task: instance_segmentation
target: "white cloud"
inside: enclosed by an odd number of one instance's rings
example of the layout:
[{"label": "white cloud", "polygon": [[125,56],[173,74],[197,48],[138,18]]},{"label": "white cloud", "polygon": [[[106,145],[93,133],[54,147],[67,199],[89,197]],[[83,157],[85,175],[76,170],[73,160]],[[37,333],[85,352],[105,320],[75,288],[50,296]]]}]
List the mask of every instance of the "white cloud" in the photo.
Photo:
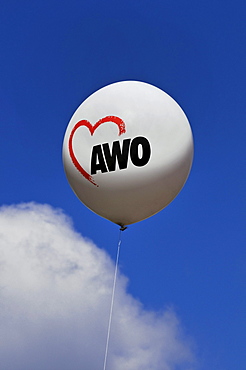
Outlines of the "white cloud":
[{"label": "white cloud", "polygon": [[[59,210],[54,209],[48,205],[39,205],[31,203],[0,208],[0,347],[1,369],[9,370],[98,370],[103,368],[103,364],[114,268],[114,264],[106,253],[74,231],[70,219]],[[177,317],[170,309],[161,314],[144,310],[141,304],[126,292],[127,279],[119,273],[117,285],[108,359],[107,370],[155,370],[194,369],[194,358],[189,341],[183,337]]]}]

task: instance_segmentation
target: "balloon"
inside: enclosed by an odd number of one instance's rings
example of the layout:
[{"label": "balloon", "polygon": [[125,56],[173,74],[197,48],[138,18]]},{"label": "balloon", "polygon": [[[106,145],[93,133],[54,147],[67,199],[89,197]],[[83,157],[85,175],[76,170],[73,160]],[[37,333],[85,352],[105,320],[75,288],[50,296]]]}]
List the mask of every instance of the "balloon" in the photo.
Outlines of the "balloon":
[{"label": "balloon", "polygon": [[184,113],[178,104],[162,90],[149,84],[137,81],[123,81],[111,84],[95,92],[84,101],[75,112],[68,125],[63,142],[63,162],[66,175],[73,190],[78,197],[86,206],[99,215],[121,226],[132,224],[152,216],[168,205],[178,194],[186,181],[190,171],[193,157],[193,140],[190,125]]}]

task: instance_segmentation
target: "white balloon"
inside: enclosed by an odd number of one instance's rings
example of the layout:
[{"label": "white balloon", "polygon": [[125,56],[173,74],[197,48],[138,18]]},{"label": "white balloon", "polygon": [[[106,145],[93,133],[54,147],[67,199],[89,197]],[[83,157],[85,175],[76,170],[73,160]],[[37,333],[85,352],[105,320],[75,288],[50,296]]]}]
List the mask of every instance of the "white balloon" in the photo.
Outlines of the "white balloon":
[{"label": "white balloon", "polygon": [[66,131],[63,144],[63,163],[67,178],[73,190],[78,197],[86,206],[99,215],[119,225],[124,226],[143,220],[155,214],[164,208],[175,198],[182,188],[189,174],[193,158],[193,140],[190,125],[184,113],[178,104],[168,95],[158,88],[146,83],[135,81],[124,81],[109,85],[95,92],[82,103],[71,118]]}]

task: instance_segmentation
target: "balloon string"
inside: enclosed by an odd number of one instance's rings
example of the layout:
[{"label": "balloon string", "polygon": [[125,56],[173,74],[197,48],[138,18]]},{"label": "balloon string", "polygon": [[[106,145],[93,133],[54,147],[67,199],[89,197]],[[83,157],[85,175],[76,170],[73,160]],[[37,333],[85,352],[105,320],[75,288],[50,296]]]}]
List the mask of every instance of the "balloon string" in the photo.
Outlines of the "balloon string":
[{"label": "balloon string", "polygon": [[109,342],[110,336],[111,326],[113,310],[114,301],[115,291],[117,276],[118,266],[120,250],[121,242],[121,235],[123,230],[124,232],[125,228],[126,227],[121,227],[120,230],[118,244],[116,260],[114,277],[112,293],[110,311],[109,320],[108,324],[108,328],[105,353],[104,361],[104,365],[103,370],[106,370],[107,359],[108,353]]}]

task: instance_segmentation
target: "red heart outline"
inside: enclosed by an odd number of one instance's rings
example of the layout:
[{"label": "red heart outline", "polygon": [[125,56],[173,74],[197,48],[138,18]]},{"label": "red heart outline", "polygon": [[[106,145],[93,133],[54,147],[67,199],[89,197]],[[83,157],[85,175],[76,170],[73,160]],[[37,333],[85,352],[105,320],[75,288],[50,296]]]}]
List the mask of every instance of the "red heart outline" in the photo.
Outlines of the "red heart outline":
[{"label": "red heart outline", "polygon": [[89,130],[92,136],[97,128],[102,124],[104,123],[111,122],[115,123],[118,127],[119,129],[119,136],[124,133],[126,132],[125,124],[123,120],[120,118],[116,116],[107,116],[103,118],[96,122],[94,126],[87,120],[82,120],[76,123],[70,134],[68,143],[69,153],[72,161],[74,165],[77,169],[87,180],[93,184],[98,187],[93,178],[90,174],[86,172],[82,166],[81,166],[76,157],[73,150],[73,138],[75,133],[78,128],[82,126],[86,126]]}]

